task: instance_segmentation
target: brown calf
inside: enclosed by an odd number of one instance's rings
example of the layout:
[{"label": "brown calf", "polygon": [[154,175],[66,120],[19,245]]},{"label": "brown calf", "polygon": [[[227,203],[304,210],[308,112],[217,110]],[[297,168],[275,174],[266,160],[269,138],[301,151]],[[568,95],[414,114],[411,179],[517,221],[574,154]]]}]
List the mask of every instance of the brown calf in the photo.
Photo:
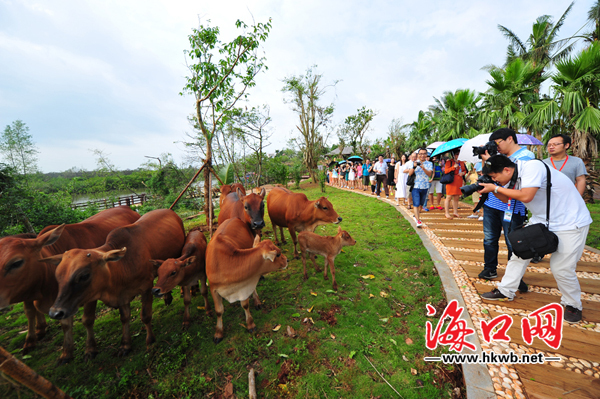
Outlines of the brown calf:
[{"label": "brown calf", "polygon": [[[308,231],[302,232],[298,235],[298,240],[302,254],[303,267],[304,271],[304,280],[307,280],[306,263],[306,258],[305,253],[325,256],[324,273],[324,280],[328,279],[327,265],[329,264],[332,277],[334,291],[338,289],[335,277],[335,272],[334,261],[336,257],[341,251],[344,246],[353,246],[357,243],[347,232],[338,227],[338,234],[334,236],[324,237]],[[321,271],[318,267],[314,256],[312,260],[316,270]]]},{"label": "brown calf", "polygon": [[206,313],[210,315],[210,309],[208,301],[207,276],[206,277],[205,257],[207,242],[203,233],[197,227],[188,233],[185,244],[182,250],[182,254],[178,259],[171,258],[164,261],[160,260],[150,260],[158,271],[158,279],[152,291],[155,296],[161,297],[172,290],[177,285],[181,286],[183,290],[184,304],[184,310],[183,329],[189,328],[190,322],[190,317],[189,306],[191,302],[191,288],[201,282],[201,287],[200,291],[204,299]]}]

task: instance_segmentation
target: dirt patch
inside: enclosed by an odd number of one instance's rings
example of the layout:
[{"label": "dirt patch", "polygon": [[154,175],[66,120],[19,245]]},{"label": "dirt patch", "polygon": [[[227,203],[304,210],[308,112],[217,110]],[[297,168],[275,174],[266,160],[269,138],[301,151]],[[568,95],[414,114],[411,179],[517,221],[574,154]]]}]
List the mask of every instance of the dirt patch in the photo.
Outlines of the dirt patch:
[{"label": "dirt patch", "polygon": [[298,366],[294,365],[293,361],[288,359],[283,362],[278,373],[277,378],[280,384],[286,384],[296,376],[298,375]]},{"label": "dirt patch", "polygon": [[331,326],[335,326],[337,323],[337,319],[335,315],[340,313],[340,308],[338,305],[334,305],[327,311],[319,311],[320,319],[324,321]]}]

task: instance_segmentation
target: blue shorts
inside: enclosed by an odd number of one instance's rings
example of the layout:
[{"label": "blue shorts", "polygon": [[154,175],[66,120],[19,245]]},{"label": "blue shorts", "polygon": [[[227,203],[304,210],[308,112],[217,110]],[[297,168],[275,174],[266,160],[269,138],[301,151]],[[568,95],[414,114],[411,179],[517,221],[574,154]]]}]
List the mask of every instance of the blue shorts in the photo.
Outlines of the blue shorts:
[{"label": "blue shorts", "polygon": [[413,188],[412,193],[413,202],[413,206],[416,207],[423,206],[425,203],[427,197],[428,189],[419,189]]}]

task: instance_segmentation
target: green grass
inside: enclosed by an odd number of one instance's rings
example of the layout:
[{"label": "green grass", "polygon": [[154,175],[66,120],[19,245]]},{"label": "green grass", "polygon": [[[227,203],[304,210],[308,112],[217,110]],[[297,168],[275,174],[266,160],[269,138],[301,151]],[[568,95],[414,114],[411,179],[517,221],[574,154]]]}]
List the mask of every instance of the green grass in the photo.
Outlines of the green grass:
[{"label": "green grass", "polygon": [[[326,194],[344,220],[341,226],[357,240],[356,246],[346,248],[336,259],[336,277],[339,287],[338,293],[331,291],[331,280],[327,281],[308,264],[309,280],[302,281],[302,261],[290,259],[287,270],[267,275],[256,288],[264,304],[261,310],[251,309],[257,328],[253,334],[246,333],[244,314],[238,303],[225,304],[224,324],[225,340],[216,346],[212,341],[216,321],[197,308],[202,302],[201,296],[193,297],[192,310],[193,323],[188,331],[181,330],[183,304],[177,292],[171,307],[155,300],[153,324],[157,342],[146,352],[145,333],[139,317],[140,302],[136,300],[132,305],[133,353],[125,358],[116,358],[121,326],[117,311],[100,306],[95,329],[100,353],[91,363],[84,362],[85,331],[78,318],[75,323],[76,358],[69,365],[56,367],[55,363],[60,355],[62,336],[58,323],[50,320],[50,332],[24,360],[21,351],[26,323],[21,304],[0,312],[0,344],[35,370],[76,398],[187,398],[220,397],[230,382],[237,397],[248,397],[248,370],[252,367],[257,371],[256,384],[258,395],[265,398],[352,398],[397,397],[367,361],[366,356],[391,385],[405,398],[449,398],[453,383],[446,377],[454,372],[452,366],[423,362],[423,357],[436,354],[425,348],[425,322],[430,319],[435,326],[438,318],[426,318],[426,303],[445,306],[442,286],[429,255],[409,223],[392,207],[374,199],[328,188]],[[0,379],[0,398],[36,397],[25,388],[18,392]],[[317,229],[317,234],[334,235],[338,227],[330,225]],[[317,188],[301,189],[311,200],[322,195]],[[281,247],[286,255],[292,254],[293,246],[286,230],[287,244]],[[271,223],[266,219],[265,238],[272,238]],[[287,336],[287,326],[295,331],[296,337]],[[374,279],[362,278],[372,273]],[[319,256],[318,262],[322,268],[323,259]]]},{"label": "green grass", "polygon": [[590,226],[589,232],[587,237],[586,244],[596,249],[600,249],[600,203],[593,204],[586,204],[589,210],[593,220],[593,222]]}]

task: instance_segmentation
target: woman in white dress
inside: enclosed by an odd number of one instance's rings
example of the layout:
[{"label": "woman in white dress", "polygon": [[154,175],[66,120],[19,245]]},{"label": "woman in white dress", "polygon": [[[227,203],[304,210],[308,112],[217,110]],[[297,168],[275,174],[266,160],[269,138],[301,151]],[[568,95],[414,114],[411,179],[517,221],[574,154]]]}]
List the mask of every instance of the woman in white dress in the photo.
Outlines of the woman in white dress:
[{"label": "woman in white dress", "polygon": [[407,204],[407,200],[408,188],[406,182],[409,174],[403,173],[406,168],[407,162],[407,158],[405,154],[402,154],[399,161],[396,164],[394,173],[396,185],[396,190],[395,197],[398,206],[400,204],[399,199],[403,198],[405,207]]},{"label": "woman in white dress", "polygon": [[355,173],[354,166],[352,162],[349,162],[349,167],[348,184],[350,189],[354,189],[355,183]]}]

